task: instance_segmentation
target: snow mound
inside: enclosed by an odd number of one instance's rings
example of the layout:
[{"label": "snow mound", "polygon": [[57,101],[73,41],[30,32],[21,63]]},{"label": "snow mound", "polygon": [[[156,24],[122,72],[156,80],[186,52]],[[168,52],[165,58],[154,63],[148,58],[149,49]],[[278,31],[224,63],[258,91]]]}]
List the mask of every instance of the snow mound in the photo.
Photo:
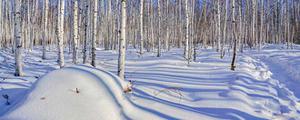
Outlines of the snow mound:
[{"label": "snow mound", "polygon": [[127,84],[111,73],[103,70],[84,65],[77,66],[69,67],[60,70],[56,70],[42,77],[30,92],[28,96],[18,104],[13,107],[7,114],[0,119],[11,120],[97,120],[134,119],[140,119],[143,117],[157,119],[155,115],[141,109],[132,103],[123,92],[123,87]]}]

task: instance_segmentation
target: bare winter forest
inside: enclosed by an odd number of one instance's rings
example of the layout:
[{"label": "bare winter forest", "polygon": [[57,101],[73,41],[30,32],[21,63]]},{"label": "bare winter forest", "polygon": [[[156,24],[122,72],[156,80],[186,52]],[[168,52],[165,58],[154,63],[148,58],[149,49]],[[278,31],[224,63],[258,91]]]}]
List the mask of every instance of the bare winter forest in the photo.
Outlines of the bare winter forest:
[{"label": "bare winter forest", "polygon": [[2,96],[0,100],[0,120],[70,120],[121,119],[217,119],[279,119],[300,120],[300,65],[300,0],[294,0],[0,0],[0,92]]}]

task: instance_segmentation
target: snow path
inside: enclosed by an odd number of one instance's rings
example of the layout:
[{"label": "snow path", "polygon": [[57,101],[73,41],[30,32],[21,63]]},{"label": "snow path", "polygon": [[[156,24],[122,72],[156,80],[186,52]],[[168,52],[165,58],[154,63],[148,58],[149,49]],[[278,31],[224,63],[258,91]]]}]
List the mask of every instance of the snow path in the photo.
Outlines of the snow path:
[{"label": "snow path", "polygon": [[257,67],[262,67],[262,66],[269,72],[273,74],[268,78],[274,82],[277,85],[272,88],[278,89],[277,90],[277,96],[282,100],[278,101],[283,105],[282,108],[282,113],[287,114],[290,116],[294,116],[299,118],[300,114],[300,87],[299,89],[300,81],[300,63],[300,50],[296,49],[297,50],[283,50],[273,49],[274,46],[268,49],[260,52],[256,51],[252,51],[252,55],[248,54],[248,55],[253,57],[257,62],[261,64],[262,65],[257,65]]},{"label": "snow path", "polygon": [[261,53],[258,52],[253,55],[252,56],[257,59],[266,64],[270,70],[273,74],[272,78],[279,80],[282,83],[288,88],[292,91],[297,98],[300,98],[300,88],[298,87],[300,83],[300,50],[293,50],[287,51],[287,53],[285,55],[283,51],[275,50],[268,50],[270,51],[259,52]]},{"label": "snow path", "polygon": [[[268,94],[272,96],[272,99],[276,101],[279,106],[276,107],[281,111],[277,112],[273,111],[273,115],[277,116],[276,117],[276,118],[285,116],[286,117],[291,118],[295,118],[299,119],[300,117],[300,111],[299,113],[300,107],[299,98],[298,98],[294,95],[292,91],[291,92],[287,86],[286,88],[284,81],[280,81],[283,80],[287,80],[287,78],[283,79],[279,79],[275,76],[286,76],[290,75],[285,73],[281,68],[281,71],[277,71],[273,69],[277,67],[276,63],[268,62],[267,66],[265,63],[267,60],[266,58],[263,63],[260,59],[255,59],[248,56],[245,56],[242,58],[246,58],[248,57],[248,61],[252,61],[253,67],[261,77],[262,78],[257,78],[264,81],[269,85],[264,87],[269,88],[269,92]],[[273,107],[277,105],[273,105],[269,104],[269,101],[265,101],[268,102],[263,104],[266,104],[265,107]],[[258,83],[252,83],[255,84],[260,84]],[[282,78],[284,77],[279,77]],[[291,80],[290,78],[289,81]]]}]

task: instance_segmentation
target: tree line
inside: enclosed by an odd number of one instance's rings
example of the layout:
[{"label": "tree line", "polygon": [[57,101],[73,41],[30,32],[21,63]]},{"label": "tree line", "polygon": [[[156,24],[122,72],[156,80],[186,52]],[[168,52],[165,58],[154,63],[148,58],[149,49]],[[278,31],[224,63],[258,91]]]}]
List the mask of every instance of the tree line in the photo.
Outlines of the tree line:
[{"label": "tree line", "polygon": [[293,49],[293,43],[299,43],[300,39],[300,28],[299,24],[300,14],[300,1],[296,0],[0,0],[0,47],[4,49],[10,49],[16,56],[16,75],[22,75],[22,55],[24,50],[31,51],[37,46],[41,46],[42,50],[41,58],[47,59],[47,52],[55,48],[58,50],[58,63],[60,67],[64,67],[64,50],[68,53],[72,53],[72,60],[74,64],[90,62],[92,66],[96,66],[96,48],[100,47],[106,50],[119,50],[118,71],[119,76],[124,79],[125,61],[125,53],[126,47],[131,47],[137,49],[140,55],[146,52],[156,52],[158,57],[162,56],[164,51],[168,51],[172,48],[184,48],[183,57],[190,62],[196,60],[197,50],[202,47],[211,47],[220,53],[220,58],[224,57],[227,50],[233,52],[231,67],[234,71],[236,55],[238,52],[242,52],[246,48],[256,49],[260,50],[264,44],[268,43],[281,44],[286,44],[286,48]]}]

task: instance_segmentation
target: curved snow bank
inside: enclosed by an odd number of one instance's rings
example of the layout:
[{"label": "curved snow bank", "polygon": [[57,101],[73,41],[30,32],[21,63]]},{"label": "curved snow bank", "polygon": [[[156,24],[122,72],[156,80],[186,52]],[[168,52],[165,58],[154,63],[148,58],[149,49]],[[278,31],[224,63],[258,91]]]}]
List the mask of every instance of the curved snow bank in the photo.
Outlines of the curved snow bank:
[{"label": "curved snow bank", "polygon": [[151,114],[133,105],[126,97],[123,92],[122,86],[127,84],[114,75],[106,71],[83,65],[79,66],[69,67],[59,70],[54,71],[41,78],[29,95],[22,102],[17,105],[8,113],[0,119],[19,120],[101,120],[128,119],[141,119],[143,118],[158,119],[157,116]]}]

